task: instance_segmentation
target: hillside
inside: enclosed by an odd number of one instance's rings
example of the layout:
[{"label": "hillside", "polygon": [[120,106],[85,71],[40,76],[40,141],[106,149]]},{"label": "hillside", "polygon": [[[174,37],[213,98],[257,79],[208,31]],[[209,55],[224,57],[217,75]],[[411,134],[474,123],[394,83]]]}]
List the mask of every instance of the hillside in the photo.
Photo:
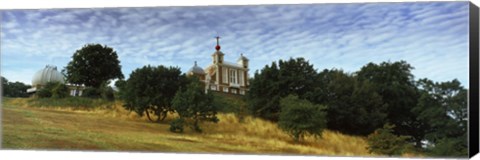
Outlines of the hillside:
[{"label": "hillside", "polygon": [[350,136],[326,130],[322,139],[317,140],[312,137],[306,137],[306,141],[300,144],[295,143],[274,124],[263,120],[246,116],[241,123],[233,113],[223,113],[218,116],[221,121],[217,124],[207,123],[201,124],[204,133],[196,133],[188,129],[182,134],[168,132],[169,123],[175,115],[169,115],[166,120],[160,124],[150,123],[144,118],[138,117],[135,113],[124,110],[119,103],[103,103],[95,108],[85,109],[77,109],[73,107],[33,107],[25,105],[30,99],[3,99],[2,106],[2,147],[6,149],[37,149],[60,150],[85,150],[108,151],[140,151],[173,152],[218,153],[278,154],[304,154],[350,156],[371,156],[366,149],[367,143],[363,137]]}]

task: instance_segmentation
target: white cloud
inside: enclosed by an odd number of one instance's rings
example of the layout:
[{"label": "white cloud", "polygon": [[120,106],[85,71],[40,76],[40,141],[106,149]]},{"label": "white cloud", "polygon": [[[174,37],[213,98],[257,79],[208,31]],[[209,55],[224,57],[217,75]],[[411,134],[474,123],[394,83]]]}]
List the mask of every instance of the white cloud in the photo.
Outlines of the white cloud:
[{"label": "white cloud", "polygon": [[[214,36],[218,33],[222,36],[221,43],[222,49],[226,54],[226,60],[234,62],[242,52],[251,59],[251,73],[267,64],[282,58],[304,56],[319,69],[330,68],[342,68],[350,73],[356,71],[369,62],[378,62],[390,60],[406,60],[417,68],[413,71],[417,77],[427,77],[437,81],[441,81],[457,78],[464,83],[469,82],[464,73],[468,73],[467,59],[467,11],[468,3],[456,2],[443,3],[393,3],[359,4],[285,5],[253,6],[228,6],[132,8],[86,9],[10,11],[5,13],[7,18],[2,21],[2,54],[9,58],[32,57],[40,57],[40,63],[52,63],[51,60],[67,63],[72,53],[87,43],[98,43],[105,44],[115,49],[119,55],[126,77],[135,68],[150,64],[179,65],[185,72],[196,61],[205,66],[210,63],[215,44]],[[32,70],[40,68],[12,64],[8,59],[2,65],[11,65]]]}]

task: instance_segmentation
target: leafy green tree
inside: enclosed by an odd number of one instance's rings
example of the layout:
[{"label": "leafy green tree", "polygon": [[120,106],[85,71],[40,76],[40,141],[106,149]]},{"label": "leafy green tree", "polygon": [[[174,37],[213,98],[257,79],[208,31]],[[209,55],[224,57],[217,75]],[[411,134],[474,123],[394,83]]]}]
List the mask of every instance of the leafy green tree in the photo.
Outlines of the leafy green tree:
[{"label": "leafy green tree", "polygon": [[371,133],[376,129],[382,127],[386,116],[386,107],[383,103],[381,97],[374,89],[373,84],[367,81],[362,81],[358,80],[353,76],[337,69],[329,70],[326,69],[318,74],[317,86],[316,86],[314,91],[307,94],[307,98],[312,102],[319,104],[323,104],[328,106],[327,111],[327,125],[329,129],[336,130],[343,133],[359,135],[367,135]]},{"label": "leafy green tree", "polygon": [[407,142],[408,136],[398,136],[393,133],[393,128],[396,126],[388,124],[385,124],[383,128],[378,129],[367,137],[367,141],[369,145],[367,149],[370,151],[368,152],[374,153],[391,156],[396,155],[400,155],[412,149],[413,146]]},{"label": "leafy green tree", "polygon": [[11,92],[9,90],[9,88],[8,81],[5,77],[1,76],[2,86],[2,96],[7,96],[7,93]]},{"label": "leafy green tree", "polygon": [[432,156],[468,156],[467,126],[468,124],[467,97],[467,90],[461,86],[460,82],[456,79],[446,82],[436,82],[426,79],[422,79],[418,81],[418,86],[421,92],[421,96],[416,107],[412,109],[412,112],[417,113],[418,118],[426,128],[425,133],[425,139],[430,143],[434,143],[426,150],[431,152]]},{"label": "leafy green tree", "polygon": [[273,120],[278,119],[279,114],[280,110],[279,103],[280,97],[282,96],[280,92],[280,87],[278,84],[279,80],[279,76],[278,74],[279,70],[275,62],[272,62],[271,66],[266,65],[260,72],[256,71],[253,78],[250,81],[249,90],[246,95],[247,99],[247,105],[248,109],[253,115],[261,117],[266,119]]},{"label": "leafy green tree", "polygon": [[218,118],[216,116],[218,109],[213,103],[213,96],[210,92],[206,93],[203,85],[197,78],[193,78],[189,84],[187,85],[185,90],[181,90],[177,92],[173,100],[173,108],[179,115],[181,120],[177,120],[171,123],[171,127],[175,132],[176,128],[183,130],[183,124],[185,119],[189,119],[193,121],[191,125],[194,130],[198,132],[202,131],[199,125],[199,121],[205,121],[218,122]]},{"label": "leafy green tree", "polygon": [[111,48],[107,46],[103,46],[99,44],[87,44],[73,54],[72,59],[68,64],[63,72],[66,74],[67,81],[74,84],[83,84],[89,87],[99,88],[103,83],[108,83],[110,79],[120,78],[124,77],[121,71],[121,66],[116,52]]},{"label": "leafy green tree", "polygon": [[187,82],[185,75],[181,73],[180,69],[177,67],[166,67],[162,65],[155,67],[148,65],[133,71],[130,75],[129,79],[125,81],[124,87],[119,88],[122,93],[124,102],[124,106],[127,110],[134,111],[141,116],[145,113],[150,121],[154,122],[158,122],[164,119],[168,112],[173,112],[172,101],[177,91],[181,86],[185,86]]},{"label": "leafy green tree", "polygon": [[2,92],[3,96],[8,97],[28,97],[27,89],[31,87],[30,85],[27,85],[21,82],[9,82],[6,78],[2,76]]},{"label": "leafy green tree", "polygon": [[384,104],[387,108],[386,109],[387,116],[386,121],[396,126],[394,130],[396,135],[412,135],[412,141],[418,142],[422,139],[422,135],[415,135],[418,131],[422,129],[415,115],[411,110],[412,108],[416,106],[419,94],[415,85],[414,75],[410,71],[414,68],[405,61],[400,61],[396,62],[383,62],[379,64],[370,63],[362,67],[360,71],[356,72],[359,81],[368,81],[373,84],[373,90],[377,92],[381,97]]},{"label": "leafy green tree", "polygon": [[316,77],[317,72],[310,63],[303,58],[297,58],[295,59],[291,58],[288,60],[279,60],[278,63],[272,62],[271,66],[266,66],[260,71],[255,73],[253,78],[250,82],[249,92],[247,93],[248,105],[250,112],[257,116],[274,121],[278,121],[280,110],[279,102],[281,98],[285,97],[290,94],[295,94],[302,98],[309,92],[312,91],[315,85]]},{"label": "leafy green tree", "polygon": [[304,136],[308,134],[320,137],[323,131],[326,127],[326,113],[325,111],[326,107],[321,105],[316,105],[306,100],[299,99],[298,96],[290,95],[281,99],[280,102],[281,110],[278,125],[280,128],[292,136],[295,141],[299,141],[303,139]]}]

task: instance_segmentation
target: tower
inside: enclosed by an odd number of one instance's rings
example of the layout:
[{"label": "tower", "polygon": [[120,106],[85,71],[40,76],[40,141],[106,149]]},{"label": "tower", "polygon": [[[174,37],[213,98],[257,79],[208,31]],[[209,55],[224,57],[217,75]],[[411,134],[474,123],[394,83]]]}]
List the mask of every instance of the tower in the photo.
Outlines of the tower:
[{"label": "tower", "polygon": [[223,63],[223,59],[224,55],[220,50],[221,48],[219,44],[219,41],[220,37],[218,36],[216,37],[215,37],[217,41],[217,44],[215,48],[216,50],[212,56],[213,60],[213,64],[222,63]]},{"label": "tower", "polygon": [[237,61],[237,64],[241,65],[243,68],[248,68],[248,60],[249,62],[248,58],[247,58],[241,54],[241,55]]}]

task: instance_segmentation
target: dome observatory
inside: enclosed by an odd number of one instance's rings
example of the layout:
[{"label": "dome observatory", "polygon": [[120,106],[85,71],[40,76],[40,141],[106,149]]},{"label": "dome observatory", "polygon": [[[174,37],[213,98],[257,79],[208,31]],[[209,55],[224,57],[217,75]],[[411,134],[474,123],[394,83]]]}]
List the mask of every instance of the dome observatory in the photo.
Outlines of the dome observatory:
[{"label": "dome observatory", "polygon": [[53,66],[47,65],[45,68],[38,71],[34,74],[32,81],[32,88],[28,89],[27,92],[31,93],[36,91],[49,82],[59,82],[64,84],[65,82],[65,77],[58,71],[56,66]]},{"label": "dome observatory", "polygon": [[194,66],[188,70],[187,74],[190,75],[205,75],[205,73],[203,69],[197,65],[197,63],[195,60],[194,65]]},{"label": "dome observatory", "polygon": [[56,82],[65,83],[64,76],[58,71],[56,66],[53,66],[47,65],[45,68],[36,72],[32,80],[32,86],[44,85],[49,82]]}]

